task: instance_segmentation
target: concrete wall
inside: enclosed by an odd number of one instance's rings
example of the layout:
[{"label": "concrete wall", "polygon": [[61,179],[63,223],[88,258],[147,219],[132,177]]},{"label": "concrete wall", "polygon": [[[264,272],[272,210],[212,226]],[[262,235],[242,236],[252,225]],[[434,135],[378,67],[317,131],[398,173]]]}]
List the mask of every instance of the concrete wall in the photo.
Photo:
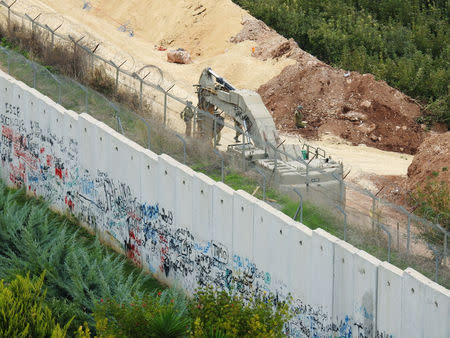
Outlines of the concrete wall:
[{"label": "concrete wall", "polygon": [[102,123],[85,114],[80,115],[64,109],[31,89],[0,72],[1,178],[12,186],[23,186],[32,194],[42,196],[62,211],[69,210],[128,256],[132,261],[150,271],[161,280],[181,287],[191,294],[197,286],[213,285],[223,289],[232,289],[246,297],[273,294],[280,300],[292,297],[292,308],[296,315],[286,328],[291,336],[329,337],[450,337],[450,292],[410,269],[402,271],[363,252],[319,229],[312,231],[243,191],[236,191],[188,168],[166,155],[159,156],[135,144]]}]

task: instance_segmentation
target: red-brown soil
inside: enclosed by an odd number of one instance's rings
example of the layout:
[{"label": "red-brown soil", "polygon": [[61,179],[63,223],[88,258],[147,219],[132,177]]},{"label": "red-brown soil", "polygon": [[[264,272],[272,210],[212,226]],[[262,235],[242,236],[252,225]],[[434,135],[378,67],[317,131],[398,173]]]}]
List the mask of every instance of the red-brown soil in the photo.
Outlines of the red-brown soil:
[{"label": "red-brown soil", "polygon": [[[415,121],[421,114],[419,105],[410,98],[382,81],[377,81],[373,75],[346,71],[334,68],[320,61],[311,55],[301,50],[295,42],[284,38],[258,20],[250,18],[244,20],[244,29],[231,40],[238,43],[247,39],[258,42],[252,56],[262,59],[277,58],[285,55],[296,60],[296,64],[286,67],[279,75],[260,87],[258,91],[267,107],[272,112],[277,128],[281,131],[295,132],[307,137],[316,137],[330,133],[341,137],[355,144],[363,144],[385,150],[414,154],[424,138],[424,131]],[[294,114],[297,105],[302,105],[305,128],[296,128]]]},{"label": "red-brown soil", "polygon": [[407,185],[408,189],[413,190],[425,182],[427,178],[434,174],[433,172],[438,173],[438,180],[446,182],[448,187],[450,188],[450,130],[445,133],[439,134],[433,134],[426,138],[419,148],[417,153],[408,169],[408,174]]}]

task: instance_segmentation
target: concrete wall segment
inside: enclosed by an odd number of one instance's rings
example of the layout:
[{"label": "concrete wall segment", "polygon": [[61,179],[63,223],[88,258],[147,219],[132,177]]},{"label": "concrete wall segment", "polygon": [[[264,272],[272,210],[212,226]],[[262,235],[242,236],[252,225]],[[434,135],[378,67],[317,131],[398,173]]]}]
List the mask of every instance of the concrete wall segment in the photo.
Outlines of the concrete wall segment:
[{"label": "concrete wall segment", "polygon": [[348,243],[341,240],[335,242],[334,251],[334,272],[333,313],[332,320],[338,329],[339,336],[351,337],[354,329],[354,319],[353,315],[354,303],[354,289],[355,289],[353,277],[354,273],[354,256],[359,250]]},{"label": "concrete wall segment", "polygon": [[401,337],[402,296],[402,281],[403,271],[387,262],[381,262],[378,267],[377,296],[377,335],[381,337],[389,337],[390,334],[394,337]]},{"label": "concrete wall segment", "polygon": [[375,337],[376,333],[377,296],[377,290],[378,266],[382,262],[364,251],[360,250],[354,254],[354,312],[353,314],[355,326],[355,332],[358,336],[362,335],[366,337]]},{"label": "concrete wall segment", "polygon": [[202,173],[194,173],[193,180],[192,196],[193,200],[193,228],[192,232],[197,236],[200,236],[204,238],[212,239],[214,235],[213,232],[213,188],[216,182]]},{"label": "concrete wall segment", "polygon": [[234,190],[221,182],[217,182],[213,187],[213,211],[212,215],[213,221],[213,241],[222,243],[227,248],[227,261],[233,257],[228,257],[230,255],[233,244],[233,200]]},{"label": "concrete wall segment", "polygon": [[233,197],[233,215],[232,224],[233,230],[232,251],[236,265],[236,267],[242,267],[243,263],[242,261],[253,261],[254,215],[254,205],[259,201],[247,192],[240,190],[234,192]]}]

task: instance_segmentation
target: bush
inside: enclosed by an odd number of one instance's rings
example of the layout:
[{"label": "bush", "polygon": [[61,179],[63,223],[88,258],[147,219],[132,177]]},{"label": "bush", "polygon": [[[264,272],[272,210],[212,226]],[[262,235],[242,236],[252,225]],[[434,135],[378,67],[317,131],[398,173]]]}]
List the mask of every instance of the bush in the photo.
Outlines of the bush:
[{"label": "bush", "polygon": [[[439,223],[446,231],[450,231],[450,192],[448,188],[448,183],[439,179],[439,172],[435,172],[427,178],[423,185],[419,186],[410,196],[410,203],[416,208],[415,213],[425,218],[434,223]],[[443,236],[441,232],[434,231],[426,227],[423,232],[426,237],[434,243],[439,242],[441,245]]]},{"label": "bush", "polygon": [[165,291],[152,294],[123,303],[119,303],[113,300],[108,300],[100,299],[97,306],[94,316],[96,320],[96,330],[100,337],[106,337],[110,336],[121,337],[177,337],[186,336],[189,330],[190,320],[188,316],[187,305],[187,301],[182,293],[172,290],[165,290]]},{"label": "bush", "polygon": [[58,322],[65,322],[75,316],[72,326],[77,327],[86,320],[93,324],[93,319],[91,315],[95,308],[96,301],[101,298],[111,298],[121,302],[129,300],[135,295],[142,294],[149,277],[140,272],[129,271],[125,257],[114,253],[108,253],[98,240],[83,232],[74,224],[70,226],[70,220],[54,213],[49,210],[46,204],[33,200],[28,200],[23,189],[16,191],[8,189],[0,182],[0,240],[2,244],[0,248],[0,275],[7,280],[13,279],[16,274],[24,274],[29,272],[31,276],[39,276],[45,269],[47,273],[44,281],[48,291],[48,305],[58,317]]},{"label": "bush", "polygon": [[45,272],[40,277],[34,280],[30,280],[29,273],[25,278],[19,275],[9,284],[5,285],[3,279],[0,283],[0,337],[65,337],[70,321],[62,329],[56,322],[49,307],[45,304],[46,292],[42,290]]},{"label": "bush", "polygon": [[291,317],[289,310],[289,303],[285,302],[277,302],[269,296],[265,299],[254,298],[246,300],[239,296],[233,296],[225,291],[217,291],[212,288],[205,288],[196,292],[193,303],[191,307],[192,326],[191,333],[192,337],[203,337],[207,336],[214,337],[278,337],[283,336],[283,329],[284,325]]}]

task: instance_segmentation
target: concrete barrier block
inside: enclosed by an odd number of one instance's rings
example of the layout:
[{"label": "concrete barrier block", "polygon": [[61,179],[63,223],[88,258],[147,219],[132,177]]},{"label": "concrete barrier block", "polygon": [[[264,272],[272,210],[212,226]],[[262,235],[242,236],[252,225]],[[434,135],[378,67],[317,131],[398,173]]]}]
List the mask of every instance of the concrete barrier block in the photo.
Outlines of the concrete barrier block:
[{"label": "concrete barrier block", "polygon": [[172,227],[176,226],[175,220],[176,216],[175,214],[176,210],[176,193],[177,173],[178,167],[182,165],[166,154],[159,155],[158,166],[158,175],[159,179],[158,190],[158,195],[159,211],[165,224]]},{"label": "concrete barrier block", "polygon": [[378,278],[377,313],[377,337],[401,337],[402,295],[402,279],[403,271],[387,262],[382,262],[378,268]]},{"label": "concrete barrier block", "polygon": [[193,179],[193,218],[193,231],[194,235],[209,241],[213,238],[213,188],[216,182],[202,173],[195,173]]},{"label": "concrete barrier block", "polygon": [[140,199],[142,205],[155,206],[158,202],[158,185],[159,181],[158,176],[158,155],[147,149],[142,149],[140,153],[141,159],[141,168],[140,172],[141,182],[141,195]]},{"label": "concrete barrier block", "polygon": [[335,244],[338,239],[325,231],[321,229],[317,229],[312,232],[311,259],[311,288],[310,303],[314,309],[316,309],[318,315],[310,316],[310,325],[316,328],[311,334],[322,335],[330,335],[329,329],[331,325],[333,298],[334,270],[334,248]]},{"label": "concrete barrier block", "polygon": [[[79,128],[80,162],[80,166],[91,175],[95,174],[99,167],[103,169],[106,165],[104,159],[100,150],[106,150],[106,143],[93,142],[93,140],[99,140],[105,136],[98,134],[100,122],[96,120],[90,115],[84,113],[79,115]],[[59,120],[57,117],[56,123],[57,125]],[[98,147],[101,147],[98,151]]]},{"label": "concrete barrier block", "polygon": [[233,198],[234,190],[228,186],[221,182],[217,182],[213,187],[213,235],[212,237],[214,242],[222,247],[223,255],[222,262],[229,263],[232,256],[233,230]]},{"label": "concrete barrier block", "polygon": [[292,252],[289,252],[290,247],[287,246],[288,236],[288,227],[291,225],[281,216],[283,215],[266,203],[262,201],[256,201],[254,205],[254,223],[253,250],[254,262],[259,269],[269,274],[271,280],[267,281],[265,287],[277,280],[283,280],[284,283],[288,282],[285,277],[289,275],[289,270],[293,270],[291,265],[286,263],[292,259]]},{"label": "concrete barrier block", "polygon": [[[403,272],[402,297],[402,304],[401,337],[448,337],[450,323],[449,318],[449,291],[436,285],[427,278],[410,267]],[[443,317],[440,315],[447,315]]]},{"label": "concrete barrier block", "polygon": [[359,250],[343,240],[339,240],[335,242],[334,265],[334,284],[333,307],[333,315],[332,320],[341,336],[351,336],[353,327],[354,291],[354,283],[353,279],[354,271],[354,256]]},{"label": "concrete barrier block", "polygon": [[[97,138],[94,142],[100,143],[104,149],[100,150],[104,151],[103,168],[99,162],[97,168],[105,174],[109,180],[119,183],[118,191],[115,192],[117,199],[116,203],[118,208],[123,208],[129,210],[132,214],[138,202],[141,194],[140,165],[141,158],[140,153],[143,148],[137,144],[125,138],[103,123],[97,124],[98,130]],[[96,149],[99,155],[100,149]]]},{"label": "concrete barrier block", "polygon": [[174,217],[176,225],[179,228],[187,229],[191,233],[193,229],[193,221],[194,213],[198,211],[194,208],[193,199],[194,191],[193,184],[194,176],[195,172],[190,168],[184,165],[179,163],[176,169],[176,207],[174,211]]},{"label": "concrete barrier block", "polygon": [[375,337],[376,332],[377,294],[378,265],[382,262],[364,251],[360,250],[354,255],[354,312],[355,334],[371,337]]},{"label": "concrete barrier block", "polygon": [[428,280],[428,286],[425,290],[425,300],[423,312],[425,317],[424,326],[424,334],[428,337],[450,337],[450,290],[432,281]]},{"label": "concrete barrier block", "polygon": [[240,190],[234,192],[233,199],[233,216],[232,220],[233,228],[233,239],[232,246],[233,258],[236,264],[236,268],[243,268],[242,260],[246,260],[253,261],[253,238],[254,232],[253,228],[254,212],[254,206],[258,200],[244,191]]},{"label": "concrete barrier block", "polygon": [[309,277],[312,270],[311,261],[312,230],[300,223],[291,220],[286,229],[285,244],[288,250],[293,266],[290,266],[287,282],[292,293],[296,300],[304,304],[311,304],[310,294],[311,286]]}]

